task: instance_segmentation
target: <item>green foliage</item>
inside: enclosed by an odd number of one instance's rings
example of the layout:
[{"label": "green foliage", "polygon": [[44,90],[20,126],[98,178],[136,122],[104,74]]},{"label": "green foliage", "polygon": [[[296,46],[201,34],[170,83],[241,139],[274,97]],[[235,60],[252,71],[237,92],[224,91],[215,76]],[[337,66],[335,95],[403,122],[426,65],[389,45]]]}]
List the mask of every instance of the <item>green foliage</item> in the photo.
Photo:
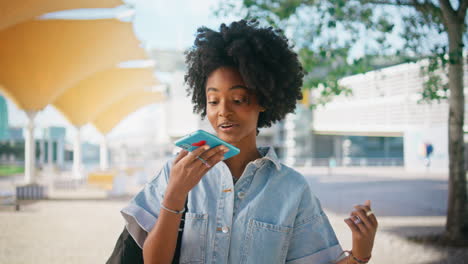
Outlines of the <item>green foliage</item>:
[{"label": "green foliage", "polygon": [[[236,0],[227,0],[222,2],[216,13],[219,16],[233,13],[246,18],[256,18],[263,22],[283,29],[294,43],[307,74],[304,81],[304,89],[319,89],[320,97],[314,99],[314,105],[327,103],[336,95],[353,93],[348,88],[339,85],[338,80],[349,75],[361,73],[381,67],[376,62],[390,57],[395,64],[425,58],[429,61],[428,65],[421,68],[421,73],[425,76],[426,82],[421,93],[423,101],[442,100],[447,98],[448,81],[439,74],[446,73],[447,51],[446,29],[443,23],[441,8],[431,1],[354,0],[243,0],[240,6]],[[398,21],[400,30],[399,35],[402,44],[398,46],[386,39],[390,36],[396,36],[395,28]],[[353,49],[364,46],[364,55],[360,58],[352,58]],[[462,58],[461,49],[460,52],[448,57],[458,59]]]},{"label": "green foliage", "polygon": [[24,167],[16,166],[4,165],[0,165],[0,176],[8,176],[16,174],[24,173]]},{"label": "green foliage", "polygon": [[448,98],[448,82],[442,79],[442,76],[447,76],[447,68],[449,60],[448,61],[446,47],[444,46],[435,46],[433,50],[433,55],[427,58],[427,65],[421,67],[421,73],[426,79],[422,93],[422,97],[418,102],[425,102],[429,103],[434,100],[439,102]]},{"label": "green foliage", "polygon": [[22,159],[24,158],[24,142],[4,141],[0,141],[0,155],[14,155],[14,156],[19,158]]}]

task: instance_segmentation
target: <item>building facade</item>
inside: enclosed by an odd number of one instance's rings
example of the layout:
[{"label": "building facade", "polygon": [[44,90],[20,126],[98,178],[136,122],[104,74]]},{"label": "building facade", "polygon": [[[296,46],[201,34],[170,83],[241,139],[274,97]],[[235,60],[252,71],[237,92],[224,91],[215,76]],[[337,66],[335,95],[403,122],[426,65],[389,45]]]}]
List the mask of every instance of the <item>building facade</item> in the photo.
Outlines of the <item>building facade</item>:
[{"label": "building facade", "polygon": [[[425,79],[420,70],[424,62],[407,63],[344,78],[340,80],[340,84],[353,90],[353,96],[338,96],[331,102],[324,106],[320,106],[313,112],[312,134],[319,135],[315,139],[315,153],[319,153],[321,148],[333,148],[329,155],[337,159],[342,159],[345,165],[352,162],[351,154],[364,145],[371,143],[372,138],[381,138],[381,149],[387,158],[401,158],[406,169],[410,171],[433,171],[448,172],[448,100],[434,101],[430,103],[420,103],[421,95]],[[464,83],[466,96],[468,89],[468,68],[465,64],[465,74]],[[465,124],[468,117],[468,106],[465,104]],[[323,140],[331,140],[334,144],[326,144]],[[357,137],[362,137],[359,144]],[[401,155],[397,154],[400,147]],[[465,125],[465,134],[468,131]],[[400,163],[396,159],[394,163]],[[465,136],[465,145],[467,141]]]}]

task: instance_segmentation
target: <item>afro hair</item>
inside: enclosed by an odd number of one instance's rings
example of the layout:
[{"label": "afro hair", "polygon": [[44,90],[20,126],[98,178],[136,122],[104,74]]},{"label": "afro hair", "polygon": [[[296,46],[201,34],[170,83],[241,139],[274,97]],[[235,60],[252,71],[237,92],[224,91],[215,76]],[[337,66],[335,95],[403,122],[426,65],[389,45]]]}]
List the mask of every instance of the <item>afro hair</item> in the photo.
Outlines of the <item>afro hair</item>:
[{"label": "afro hair", "polygon": [[206,82],[209,75],[215,70],[221,67],[232,67],[238,70],[247,86],[257,97],[259,104],[267,110],[260,113],[257,126],[258,128],[271,126],[275,122],[284,118],[286,114],[294,111],[297,100],[302,99],[301,89],[304,72],[296,54],[292,49],[281,30],[270,27],[260,27],[256,20],[232,22],[229,26],[223,23],[218,32],[205,27],[198,28],[194,45],[185,53],[186,57],[187,72],[185,76],[185,81],[188,85],[187,92],[191,95],[194,106],[194,112],[201,114],[202,119],[206,116]]}]

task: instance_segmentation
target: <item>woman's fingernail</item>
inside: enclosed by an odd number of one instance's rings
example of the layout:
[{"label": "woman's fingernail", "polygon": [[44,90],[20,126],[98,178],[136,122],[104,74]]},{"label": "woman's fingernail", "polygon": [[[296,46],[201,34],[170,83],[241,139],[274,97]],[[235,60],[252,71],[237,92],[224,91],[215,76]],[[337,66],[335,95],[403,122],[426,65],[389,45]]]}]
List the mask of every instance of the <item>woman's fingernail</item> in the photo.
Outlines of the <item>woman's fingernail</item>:
[{"label": "woman's fingernail", "polygon": [[221,144],[220,148],[223,152],[224,151],[228,150],[228,148],[222,145]]}]

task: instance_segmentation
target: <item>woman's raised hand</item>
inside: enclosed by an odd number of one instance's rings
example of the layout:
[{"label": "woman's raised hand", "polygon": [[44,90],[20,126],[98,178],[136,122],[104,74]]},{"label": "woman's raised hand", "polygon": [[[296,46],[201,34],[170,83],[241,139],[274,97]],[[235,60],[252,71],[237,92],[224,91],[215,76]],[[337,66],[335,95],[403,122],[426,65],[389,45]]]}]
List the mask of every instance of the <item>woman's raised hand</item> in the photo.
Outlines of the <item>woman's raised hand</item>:
[{"label": "woman's raised hand", "polygon": [[[204,145],[190,152],[183,150],[178,154],[174,161],[170,174],[169,183],[166,191],[165,198],[170,199],[172,203],[176,202],[176,207],[184,204],[188,192],[198,183],[208,170],[219,162],[223,160],[225,153],[230,150],[222,145],[210,149],[209,145]],[[168,203],[166,206],[170,206]]]},{"label": "woman's raised hand", "polygon": [[370,257],[374,243],[374,240],[376,233],[378,225],[377,219],[371,209],[371,203],[369,199],[362,205],[358,205],[354,206],[355,210],[352,211],[350,217],[345,219],[346,224],[348,225],[352,232],[352,254],[357,258],[363,260]]}]

